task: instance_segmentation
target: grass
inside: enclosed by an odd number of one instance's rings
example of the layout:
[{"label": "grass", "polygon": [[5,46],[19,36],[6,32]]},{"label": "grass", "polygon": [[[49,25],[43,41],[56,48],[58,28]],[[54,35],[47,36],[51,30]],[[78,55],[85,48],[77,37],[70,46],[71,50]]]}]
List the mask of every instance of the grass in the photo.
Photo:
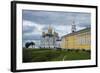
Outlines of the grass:
[{"label": "grass", "polygon": [[23,62],[39,62],[54,61],[60,61],[67,60],[65,61],[70,60],[86,60],[91,58],[91,52],[90,51],[80,50],[58,50],[44,49],[25,49],[24,47],[23,52]]}]

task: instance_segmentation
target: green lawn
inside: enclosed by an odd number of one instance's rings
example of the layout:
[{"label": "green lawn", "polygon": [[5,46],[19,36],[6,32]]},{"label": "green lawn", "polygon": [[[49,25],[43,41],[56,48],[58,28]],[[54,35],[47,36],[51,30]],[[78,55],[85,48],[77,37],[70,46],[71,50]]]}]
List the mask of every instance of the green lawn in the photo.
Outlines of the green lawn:
[{"label": "green lawn", "polygon": [[86,60],[91,58],[91,53],[90,55],[91,52],[90,51],[80,50],[57,50],[43,49],[25,49],[24,47],[23,52],[23,62],[39,62],[54,61],[60,61],[75,60]]}]

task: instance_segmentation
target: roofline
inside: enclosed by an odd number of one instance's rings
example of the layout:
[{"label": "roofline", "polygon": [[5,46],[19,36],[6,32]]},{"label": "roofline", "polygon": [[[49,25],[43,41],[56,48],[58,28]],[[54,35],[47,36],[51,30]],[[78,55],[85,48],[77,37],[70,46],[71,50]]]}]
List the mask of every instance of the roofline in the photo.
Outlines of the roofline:
[{"label": "roofline", "polygon": [[80,33],[82,31],[90,29],[88,30],[92,29],[89,27],[78,31],[67,34],[63,36],[62,37],[62,38],[66,36],[68,36],[72,34]]}]

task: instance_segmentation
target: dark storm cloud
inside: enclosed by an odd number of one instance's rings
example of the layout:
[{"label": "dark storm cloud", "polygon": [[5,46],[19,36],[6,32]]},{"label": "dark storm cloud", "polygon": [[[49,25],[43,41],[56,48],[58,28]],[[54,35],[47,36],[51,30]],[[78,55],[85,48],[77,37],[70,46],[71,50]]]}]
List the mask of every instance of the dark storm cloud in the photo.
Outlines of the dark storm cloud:
[{"label": "dark storm cloud", "polygon": [[50,25],[48,24],[59,25],[70,25],[72,23],[72,19],[73,20],[80,25],[81,25],[80,22],[86,24],[88,24],[85,26],[89,26],[87,25],[90,24],[90,13],[86,13],[72,12],[57,12],[43,11],[36,11],[32,10],[34,11],[29,10],[31,11],[23,10],[23,19],[31,21],[37,23],[44,25]]}]

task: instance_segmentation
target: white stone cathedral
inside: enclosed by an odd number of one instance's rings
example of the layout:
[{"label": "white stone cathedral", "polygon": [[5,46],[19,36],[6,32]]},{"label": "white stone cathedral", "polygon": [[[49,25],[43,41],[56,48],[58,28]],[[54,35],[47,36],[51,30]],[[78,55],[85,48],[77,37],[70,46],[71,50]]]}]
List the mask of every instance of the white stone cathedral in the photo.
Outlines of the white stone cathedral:
[{"label": "white stone cathedral", "polygon": [[49,31],[45,32],[43,30],[40,43],[40,48],[60,48],[60,43],[61,39],[60,41],[59,36],[57,32],[53,31],[52,27],[50,26],[49,25],[48,30]]}]

